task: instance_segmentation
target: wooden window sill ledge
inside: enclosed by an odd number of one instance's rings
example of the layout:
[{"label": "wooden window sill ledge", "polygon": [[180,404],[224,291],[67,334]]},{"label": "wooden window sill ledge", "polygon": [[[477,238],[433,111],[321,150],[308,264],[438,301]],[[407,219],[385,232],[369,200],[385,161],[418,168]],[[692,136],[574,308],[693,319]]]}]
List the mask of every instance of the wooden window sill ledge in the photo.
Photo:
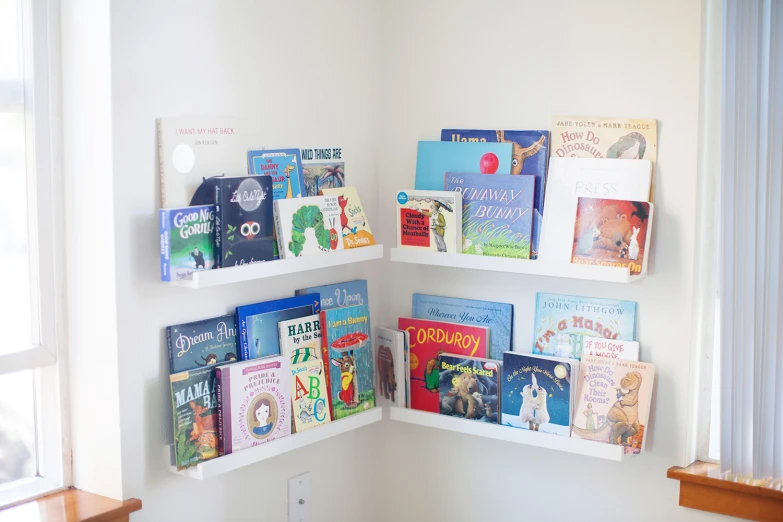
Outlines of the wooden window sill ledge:
[{"label": "wooden window sill ledge", "polygon": [[0,511],[0,522],[128,522],[130,514],[140,510],[142,505],[141,500],[135,498],[123,501],[119,501],[75,489],[70,489],[15,506]]},{"label": "wooden window sill ledge", "polygon": [[722,478],[718,465],[702,462],[696,462],[684,468],[675,466],[668,470],[666,477],[680,481],[679,506],[761,522],[783,522],[783,491],[774,489],[735,482]]}]

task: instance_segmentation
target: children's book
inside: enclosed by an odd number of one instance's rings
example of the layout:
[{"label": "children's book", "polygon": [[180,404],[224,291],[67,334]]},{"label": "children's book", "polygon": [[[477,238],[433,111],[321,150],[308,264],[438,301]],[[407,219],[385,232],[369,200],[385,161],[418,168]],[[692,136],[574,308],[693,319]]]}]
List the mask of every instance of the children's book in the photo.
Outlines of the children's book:
[{"label": "children's book", "polygon": [[345,187],[344,161],[342,148],[303,148],[301,151],[303,180],[306,192],[303,196],[313,196],[322,195],[322,189]]},{"label": "children's book", "polygon": [[265,261],[274,259],[274,245],[273,230],[274,226],[271,193],[271,178],[259,176],[247,176],[239,178],[222,178],[215,181],[216,218],[215,223],[215,255],[217,267],[235,266]]},{"label": "children's book", "polygon": [[296,295],[311,294],[320,294],[320,300],[317,304],[321,310],[328,310],[333,308],[360,305],[369,305],[367,284],[367,280],[355,280],[351,281],[296,290]]},{"label": "children's book", "polygon": [[502,360],[503,352],[512,350],[513,314],[513,304],[413,293],[412,299],[412,317],[421,319],[425,319],[488,327],[490,331],[490,344],[488,350],[488,355],[491,359]]},{"label": "children's book", "polygon": [[579,374],[579,361],[524,354],[511,352],[506,352],[503,357],[502,374],[502,382],[501,421],[503,425],[569,437],[576,386],[575,382]]},{"label": "children's book", "polygon": [[406,403],[405,397],[406,393],[405,388],[406,374],[405,359],[405,333],[400,330],[380,327],[375,329],[375,342],[374,346],[376,366],[375,379],[375,396],[379,404],[384,404],[404,407]]},{"label": "children's book", "polygon": [[239,333],[239,345],[241,352],[241,359],[245,360],[268,356],[281,354],[278,327],[278,322],[309,316],[319,312],[318,304],[319,298],[316,294],[309,294],[236,307],[237,326]]},{"label": "children's book", "polygon": [[441,135],[441,141],[466,142],[477,141],[511,143],[512,147],[511,175],[530,175],[535,176],[535,192],[533,204],[533,212],[531,242],[531,259],[536,259],[542,221],[547,167],[549,155],[549,131],[537,130],[516,131],[512,130],[479,130],[457,129],[443,129]]},{"label": "children's book", "polygon": [[415,183],[415,190],[443,190],[444,173],[449,172],[474,172],[488,174],[507,174],[511,173],[512,145],[507,143],[458,142],[441,141],[419,141],[418,146]]},{"label": "children's book", "polygon": [[337,196],[341,212],[340,219],[341,234],[345,249],[374,245],[375,241],[370,228],[369,223],[355,187],[330,188],[326,188],[322,190],[323,194],[327,196]]},{"label": "children's book", "polygon": [[571,436],[577,438],[625,446],[625,453],[638,454],[644,450],[654,381],[655,367],[650,363],[598,357],[584,356],[581,363],[582,370]]},{"label": "children's book", "polygon": [[320,358],[321,346],[321,330],[319,313],[290,320],[280,321],[278,327],[281,354],[289,358],[292,365]]},{"label": "children's book", "polygon": [[218,456],[218,435],[217,402],[215,384],[215,367],[209,366],[202,368],[181,372],[170,375],[170,381],[173,415],[174,447],[177,470],[183,469]]},{"label": "children's book", "polygon": [[580,359],[587,356],[626,360],[631,361],[639,361],[640,344],[636,341],[630,341],[610,339],[583,335],[577,335],[575,340],[580,354]]},{"label": "children's book", "polygon": [[567,158],[553,157],[550,161],[545,199],[546,212],[543,221],[539,256],[540,260],[571,262],[571,256],[578,201],[582,197],[637,201],[648,201],[650,186],[652,163],[646,160],[620,160]]},{"label": "children's book", "polygon": [[160,226],[160,254],[161,280],[170,282],[185,279],[192,279],[193,272],[213,268],[215,263],[214,249],[215,243],[215,205],[204,205],[177,209],[163,209],[159,210]]},{"label": "children's book", "polygon": [[341,211],[337,196],[316,196],[303,198],[276,200],[274,204],[274,214],[279,254],[281,259],[293,258],[331,252],[344,249],[344,244],[339,232]]},{"label": "children's book", "polygon": [[201,367],[236,361],[238,352],[235,319],[233,314],[204,320],[170,326],[166,328],[170,373],[176,373]]},{"label": "children's book", "polygon": [[446,354],[441,354],[438,359],[440,368],[439,377],[440,384],[439,389],[440,414],[497,424],[499,419],[501,362],[484,358],[457,356]]},{"label": "children's book", "polygon": [[397,248],[407,248],[438,252],[460,253],[462,246],[462,198],[460,193],[456,192],[411,190],[398,191],[396,195],[397,207],[396,219],[397,223]]},{"label": "children's book", "polygon": [[582,355],[576,344],[575,334],[615,340],[636,340],[636,302],[543,293],[537,293],[534,325],[533,354],[557,354],[577,358]]},{"label": "children's book", "polygon": [[292,385],[292,409],[295,432],[299,433],[307,429],[322,425],[331,421],[324,365],[322,359],[312,359],[298,363],[291,365]]},{"label": "children's book", "polygon": [[161,191],[161,206],[175,208],[198,204],[191,201],[195,192],[204,179],[218,175],[237,176],[247,175],[245,156],[247,149],[247,138],[244,132],[244,121],[229,117],[172,117],[156,119]]},{"label": "children's book", "polygon": [[221,366],[216,369],[218,412],[219,438],[221,449],[220,454],[225,455],[289,435],[291,431],[291,373],[289,364],[285,357],[279,356]]},{"label": "children's book", "polygon": [[529,259],[531,255],[531,246],[535,177],[527,175],[511,176],[494,176],[482,174],[467,174],[445,173],[445,190],[459,192],[462,196],[462,253],[489,256]]},{"label": "children's book", "polygon": [[571,263],[608,266],[628,267],[631,275],[641,275],[646,273],[653,211],[653,204],[647,202],[579,197],[578,201],[571,259]]},{"label": "children's book", "polygon": [[273,150],[256,150],[247,152],[247,167],[250,174],[270,177],[272,182],[272,192],[273,200],[302,197],[305,193],[301,169],[302,161],[299,149],[277,149]]},{"label": "children's book", "polygon": [[409,333],[410,408],[436,413],[440,412],[439,399],[439,365],[438,356],[447,353],[462,357],[486,357],[489,348],[490,328],[456,323],[409,318],[398,318],[398,328]]},{"label": "children's book", "polygon": [[323,364],[330,369],[326,376],[330,392],[332,420],[337,420],[375,407],[374,382],[369,308],[365,305],[358,305],[321,311],[322,343]]}]

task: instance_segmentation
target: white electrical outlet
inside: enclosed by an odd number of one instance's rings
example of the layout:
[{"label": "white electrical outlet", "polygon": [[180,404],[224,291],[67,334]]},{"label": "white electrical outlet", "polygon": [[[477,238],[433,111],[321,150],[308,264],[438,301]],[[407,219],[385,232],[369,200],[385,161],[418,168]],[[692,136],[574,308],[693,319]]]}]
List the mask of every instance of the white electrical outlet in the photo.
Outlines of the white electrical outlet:
[{"label": "white electrical outlet", "polygon": [[289,479],[288,488],[289,522],[310,522],[310,505],[311,501],[310,496],[310,480],[309,473],[305,473]]}]

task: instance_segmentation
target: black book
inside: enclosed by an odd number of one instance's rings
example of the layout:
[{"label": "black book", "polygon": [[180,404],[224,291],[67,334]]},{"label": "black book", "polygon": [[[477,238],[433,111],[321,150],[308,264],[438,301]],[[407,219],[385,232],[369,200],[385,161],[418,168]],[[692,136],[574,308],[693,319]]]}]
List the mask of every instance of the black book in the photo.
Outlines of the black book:
[{"label": "black book", "polygon": [[239,177],[214,179],[216,212],[215,233],[215,251],[216,267],[226,267],[266,261],[274,259],[274,241],[273,232],[274,228],[272,194],[272,179],[268,176],[243,176]]}]

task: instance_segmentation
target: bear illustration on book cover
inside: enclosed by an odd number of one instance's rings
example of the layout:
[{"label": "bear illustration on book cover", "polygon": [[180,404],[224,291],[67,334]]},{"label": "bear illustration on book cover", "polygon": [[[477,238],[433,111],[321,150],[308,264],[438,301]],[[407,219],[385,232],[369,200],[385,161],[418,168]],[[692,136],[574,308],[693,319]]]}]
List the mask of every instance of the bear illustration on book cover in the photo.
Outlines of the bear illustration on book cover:
[{"label": "bear illustration on book cover", "polygon": [[266,261],[274,259],[273,214],[271,191],[272,179],[265,176],[249,176],[238,178],[222,178],[215,181],[216,220],[215,225],[215,254],[217,267],[226,267]]},{"label": "bear illustration on book cover", "polygon": [[439,359],[440,370],[439,375],[439,387],[440,411],[441,415],[447,415],[490,423],[497,424],[499,419],[500,368],[501,362],[482,358],[457,356],[448,354],[440,354]]}]

